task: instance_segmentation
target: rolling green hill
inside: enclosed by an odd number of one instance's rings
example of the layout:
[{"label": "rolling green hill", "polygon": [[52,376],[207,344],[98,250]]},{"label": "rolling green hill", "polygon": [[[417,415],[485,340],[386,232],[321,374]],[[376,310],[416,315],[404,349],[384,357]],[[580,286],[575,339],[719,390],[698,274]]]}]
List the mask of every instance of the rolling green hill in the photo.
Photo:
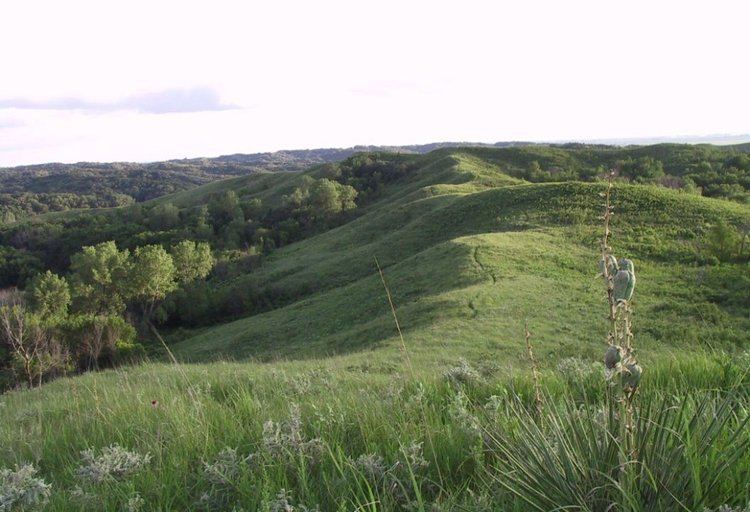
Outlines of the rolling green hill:
[{"label": "rolling green hill", "polygon": [[[190,190],[204,184],[236,176],[243,176],[259,172],[300,171],[317,164],[340,161],[358,152],[388,151],[421,154],[443,147],[453,147],[471,144],[448,142],[394,147],[376,146],[360,146],[348,148],[324,148],[304,150],[286,150],[264,153],[227,155],[211,158],[197,158],[145,163],[123,162],[102,163],[96,162],[80,162],[72,164],[52,163],[0,168],[0,224],[50,212],[120,206],[145,201],[176,192]],[[503,147],[529,144],[520,142],[501,142],[488,146]]]},{"label": "rolling green hill", "polygon": [[226,155],[221,157],[174,160],[141,164],[124,162],[109,163],[43,164],[0,169],[0,225],[48,212],[113,207],[146,201],[172,193],[191,190],[200,193],[197,186],[234,176],[244,176],[255,173],[281,171],[300,171],[317,164],[336,162],[360,152],[387,152],[407,154],[424,154],[434,151],[451,151],[457,148],[470,148],[485,158],[509,164],[514,175],[522,174],[534,181],[560,181],[567,179],[590,178],[600,165],[610,166],[617,160],[628,162],[637,171],[659,162],[667,176],[660,169],[645,178],[672,187],[700,187],[707,196],[728,198],[742,202],[748,202],[750,161],[744,154],[748,152],[748,144],[717,146],[706,144],[683,144],[669,143],[648,145],[612,146],[597,144],[535,144],[519,142],[504,142],[488,144],[446,142],[430,144],[392,147],[365,146],[341,149],[325,149],[282,151],[270,153]]},{"label": "rolling green hill", "polygon": [[734,144],[730,147],[740,152],[746,152],[744,153],[750,152],[750,143],[742,143],[740,144]]},{"label": "rolling green hill", "polygon": [[[374,154],[366,159],[404,168],[330,228],[310,230],[298,241],[277,248],[246,269],[241,263],[230,264],[229,271],[217,273],[197,295],[171,301],[201,320],[192,322],[184,313],[168,323],[177,354],[184,360],[309,358],[344,354],[366,358],[375,346],[397,357],[395,332],[374,262],[377,257],[389,279],[406,336],[424,356],[439,365],[436,352],[470,355],[479,359],[489,350],[517,357],[523,318],[528,318],[548,355],[586,350],[598,344],[603,328],[592,313],[600,307],[595,276],[598,247],[601,182],[574,180],[574,176],[595,176],[596,171],[618,162],[648,158],[666,162],[665,169],[673,173],[723,152],[719,148],[668,144],[625,148],[572,145],[568,147],[442,148],[425,155]],[[748,343],[747,296],[741,292],[747,278],[746,266],[738,261],[715,264],[707,247],[707,230],[721,221],[741,228],[750,222],[750,207],[733,202],[708,198],[662,186],[617,183],[615,197],[614,243],[619,252],[637,262],[639,277],[638,307],[644,319],[636,326],[643,343],[655,350],[675,351],[698,348],[731,348]],[[91,212],[60,212],[0,230],[0,241],[26,254],[65,264],[67,256],[84,245],[114,239],[123,247],[152,243],[168,244],[193,235],[183,227],[197,210],[221,194],[235,193],[242,205],[258,202],[269,215],[284,208],[284,199],[307,179],[329,176],[336,169],[323,165],[301,173],[266,172],[219,181],[129,207]],[[149,230],[148,213],[166,205],[179,208],[181,223],[169,230]],[[528,167],[533,163],[550,177],[567,173],[563,181],[529,183]],[[205,327],[185,330],[196,323]]]},{"label": "rolling green hill", "polygon": [[[275,251],[258,270],[220,284],[241,299],[245,290],[274,295],[285,306],[205,330],[174,345],[178,356],[194,361],[216,358],[307,358],[346,353],[370,360],[373,349],[381,349],[398,359],[397,338],[373,259],[377,257],[391,285],[404,334],[420,357],[439,365],[459,354],[478,360],[487,355],[510,361],[519,356],[523,320],[527,317],[548,357],[586,353],[594,354],[604,330],[595,312],[601,307],[596,270],[600,184],[588,183],[530,184],[509,176],[482,150],[453,150],[423,158],[417,170],[347,224]],[[613,236],[618,252],[638,262],[638,335],[647,353],[742,346],[748,343],[748,302],[731,276],[748,272],[741,265],[704,266],[703,231],[721,219],[737,224],[750,221],[749,207],[649,186],[619,185],[614,198],[618,209]],[[265,176],[224,183],[240,185],[253,193],[253,180],[264,184],[254,193],[267,198],[285,188],[279,183],[267,188]]]},{"label": "rolling green hill", "polygon": [[[115,239],[122,248],[195,237],[194,213],[231,191],[242,206],[263,204],[264,212],[243,208],[243,229],[262,218],[269,233],[286,220],[288,196],[308,180],[328,177],[359,186],[359,206],[301,231],[297,238],[244,262],[251,250],[229,245],[221,230],[205,235],[222,261],[211,278],[183,297],[168,297],[170,317],[161,328],[179,364],[167,364],[162,345],[155,345],[152,362],[60,379],[32,390],[17,390],[0,395],[0,496],[12,500],[19,487],[54,511],[187,510],[485,510],[547,510],[566,506],[598,511],[629,500],[640,510],[718,510],[719,505],[744,506],[748,498],[747,408],[749,404],[750,282],[746,246],[720,261],[709,246],[712,227],[722,223],[740,229],[750,223],[749,206],[650,184],[615,183],[612,244],[616,255],[634,260],[638,280],[633,304],[635,344],[645,371],[637,399],[638,480],[631,495],[620,488],[621,448],[616,414],[604,414],[610,404],[600,365],[606,342],[606,298],[598,271],[602,182],[594,178],[596,169],[631,154],[677,157],[684,148],[452,148],[421,155],[379,155],[295,173],[261,173],[224,180],[124,208],[49,214],[0,230],[0,240],[16,256],[56,262],[64,273],[67,256],[83,244]],[[534,395],[524,343],[524,323],[531,329],[544,395],[541,411],[534,414]],[[179,212],[179,224],[157,230],[149,213],[169,205]],[[572,176],[560,181],[531,183],[530,161],[552,177],[568,168]],[[403,337],[399,336],[375,259],[387,280]]]}]

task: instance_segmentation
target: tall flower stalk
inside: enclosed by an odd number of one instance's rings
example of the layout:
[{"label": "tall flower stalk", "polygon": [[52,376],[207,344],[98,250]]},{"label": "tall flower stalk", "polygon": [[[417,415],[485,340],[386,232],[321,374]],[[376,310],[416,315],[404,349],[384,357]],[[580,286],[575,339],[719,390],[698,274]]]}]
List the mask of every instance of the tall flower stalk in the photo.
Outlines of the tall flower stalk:
[{"label": "tall flower stalk", "polygon": [[618,422],[618,435],[622,448],[620,474],[621,483],[625,490],[631,487],[627,484],[633,481],[632,472],[637,456],[635,438],[634,402],[643,370],[637,361],[633,342],[632,323],[633,308],[631,302],[636,282],[633,261],[624,258],[617,260],[610,245],[611,229],[611,221],[615,211],[612,202],[613,181],[615,176],[615,171],[609,171],[607,178],[607,189],[600,195],[604,200],[602,217],[603,229],[601,244],[600,274],[604,278],[608,303],[608,322],[607,347],[604,358],[606,379],[610,385],[611,405],[615,408],[613,416]]},{"label": "tall flower stalk", "polygon": [[534,393],[535,407],[537,418],[541,419],[543,410],[543,406],[539,370],[538,365],[533,352],[533,348],[531,342],[531,333],[528,328],[528,321],[526,320],[524,324],[525,345],[526,345],[527,356],[531,362],[533,383],[534,387]]}]

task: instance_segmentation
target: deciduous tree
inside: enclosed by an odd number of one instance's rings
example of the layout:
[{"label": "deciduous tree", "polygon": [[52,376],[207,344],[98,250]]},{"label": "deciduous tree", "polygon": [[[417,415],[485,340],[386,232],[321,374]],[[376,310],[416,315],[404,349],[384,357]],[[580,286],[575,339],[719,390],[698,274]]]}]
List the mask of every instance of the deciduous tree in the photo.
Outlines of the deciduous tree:
[{"label": "deciduous tree", "polygon": [[129,250],[119,251],[114,241],[109,241],[93,246],[84,247],[82,251],[71,258],[71,266],[73,287],[74,303],[80,311],[97,314],[119,314],[124,311],[129,292],[128,280],[131,266]]},{"label": "deciduous tree", "polygon": [[12,356],[14,362],[24,381],[31,387],[41,384],[43,377],[48,373],[56,369],[64,370],[68,357],[62,345],[52,332],[38,316],[31,314],[23,305],[0,306],[0,344],[4,345]]},{"label": "deciduous tree", "polygon": [[176,269],[172,258],[162,246],[156,245],[148,245],[135,249],[129,280],[129,295],[134,302],[140,305],[144,319],[148,322],[152,317],[155,309],[159,302],[165,298],[167,294],[177,288],[176,275]]},{"label": "deciduous tree", "polygon": [[57,275],[48,270],[45,273],[37,275],[32,281],[28,290],[28,298],[30,307],[43,318],[49,320],[58,320],[67,316],[71,300],[70,288],[65,278]]},{"label": "deciduous tree", "polygon": [[206,277],[214,266],[214,259],[209,244],[204,242],[197,243],[189,240],[185,240],[171,248],[171,254],[174,263],[176,280],[180,283],[185,283]]}]

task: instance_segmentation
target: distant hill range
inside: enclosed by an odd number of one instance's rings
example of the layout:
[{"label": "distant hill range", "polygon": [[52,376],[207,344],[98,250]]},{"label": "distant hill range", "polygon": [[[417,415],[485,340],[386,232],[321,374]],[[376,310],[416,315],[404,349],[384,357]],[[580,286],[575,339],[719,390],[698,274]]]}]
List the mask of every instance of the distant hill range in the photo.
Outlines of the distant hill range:
[{"label": "distant hill range", "polygon": [[[123,162],[103,163],[94,162],[62,163],[51,163],[0,168],[0,222],[7,222],[42,213],[72,209],[120,206],[149,200],[169,194],[186,190],[217,180],[261,172],[300,171],[315,165],[340,161],[360,152],[381,152],[415,154],[425,154],[437,149],[463,147],[506,148],[535,146],[566,149],[577,148],[605,149],[625,145],[643,145],[671,141],[668,139],[624,139],[581,142],[538,143],[521,141],[498,142],[493,144],[470,142],[441,142],[425,144],[394,146],[357,146],[346,148],[328,148],[293,150],[248,154],[234,154],[208,158],[189,158],[146,163]],[[748,136],[715,136],[678,140],[698,144],[735,142],[750,140]],[[723,144],[722,150],[750,153],[750,141],[739,144]]]},{"label": "distant hill range", "polygon": [[360,145],[347,148],[324,148],[300,150],[283,150],[275,152],[225,155],[213,158],[207,158],[176,160],[180,162],[216,162],[241,164],[272,165],[282,166],[299,162],[305,162],[317,164],[343,160],[356,153],[363,152],[382,152],[420,154],[425,154],[437,149],[459,147],[513,147],[535,145],[535,142],[511,141],[509,142],[498,142],[493,144],[472,142],[442,142],[423,144],[393,146],[379,145]]},{"label": "distant hill range", "polygon": [[210,158],[200,158],[176,160],[170,160],[163,163],[189,163],[199,165],[226,164],[256,165],[269,170],[300,170],[310,165],[339,161],[359,152],[384,152],[418,154],[425,154],[437,149],[445,148],[472,147],[504,148],[536,145],[565,147],[575,145],[602,146],[648,145],[666,143],[710,144],[721,145],[727,148],[731,147],[744,152],[750,152],[750,134],[741,136],[723,135],[700,137],[668,137],[641,139],[636,138],[626,139],[600,139],[581,142],[573,141],[562,141],[545,143],[525,141],[507,141],[492,143],[470,142],[437,142],[433,143],[389,146],[385,145],[359,145],[347,148],[325,148],[294,150],[283,150],[272,152],[244,154],[240,153]]}]

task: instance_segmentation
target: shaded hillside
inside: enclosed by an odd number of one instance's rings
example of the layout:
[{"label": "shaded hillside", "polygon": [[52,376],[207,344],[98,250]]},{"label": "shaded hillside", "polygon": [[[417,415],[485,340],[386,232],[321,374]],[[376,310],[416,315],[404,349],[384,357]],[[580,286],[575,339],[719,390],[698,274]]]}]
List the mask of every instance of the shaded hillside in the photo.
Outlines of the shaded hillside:
[{"label": "shaded hillside", "polygon": [[740,144],[737,144],[730,146],[734,149],[738,151],[747,153],[750,152],[750,143],[744,143]]},{"label": "shaded hillside", "polygon": [[[597,248],[600,185],[576,183],[521,184],[470,151],[454,151],[444,155],[434,154],[416,171],[348,224],[275,251],[259,269],[220,283],[214,294],[230,303],[247,305],[250,317],[203,331],[176,346],[177,353],[190,360],[222,357],[307,358],[393,346],[396,340],[382,287],[375,269],[374,257],[378,258],[390,281],[403,328],[415,352],[436,362],[452,353],[506,353],[511,360],[519,355],[520,319],[527,318],[534,325],[546,356],[594,350],[602,335],[596,311],[601,305],[596,293],[599,283],[594,279]],[[618,210],[615,232],[619,251],[638,261],[639,276],[640,339],[652,351],[718,346],[727,348],[748,344],[748,299],[732,276],[747,271],[746,266],[707,266],[702,232],[721,219],[739,224],[750,221],[750,208],[654,187],[620,185],[615,193]]]}]

